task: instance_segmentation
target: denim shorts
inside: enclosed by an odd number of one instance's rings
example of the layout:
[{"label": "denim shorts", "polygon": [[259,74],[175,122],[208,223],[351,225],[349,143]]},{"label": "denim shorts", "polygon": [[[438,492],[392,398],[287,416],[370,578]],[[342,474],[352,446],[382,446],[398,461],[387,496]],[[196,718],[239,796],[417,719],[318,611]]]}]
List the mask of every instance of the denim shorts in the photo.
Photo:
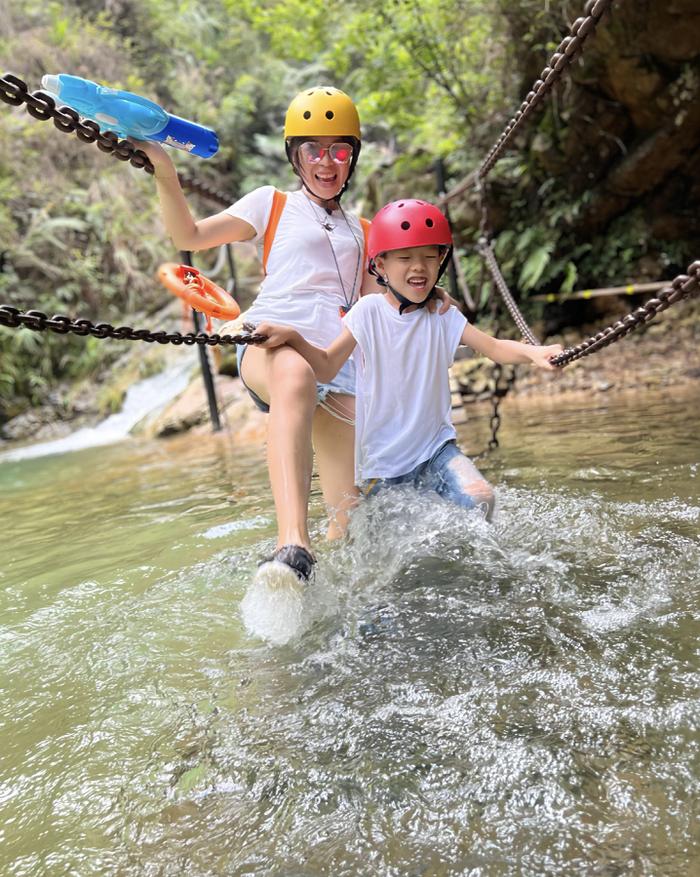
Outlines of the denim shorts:
[{"label": "denim shorts", "polygon": [[[355,396],[355,366],[351,357],[343,365],[333,380],[328,383],[317,383],[317,400],[319,404],[325,400],[328,394],[332,393]],[[245,383],[242,377],[241,366],[248,345],[236,345],[237,359],[239,375],[243,384],[257,407],[265,413],[269,413],[269,405],[265,402],[249,387]]]},{"label": "denim shorts", "polygon": [[485,480],[471,460],[462,453],[457,446],[455,440],[449,440],[442,445],[429,460],[420,464],[406,474],[385,479],[377,478],[367,480],[360,485],[361,492],[366,496],[372,496],[382,489],[397,485],[410,484],[419,489],[434,491],[443,498],[467,509],[478,508],[489,518],[493,505],[493,494],[489,487],[483,488],[478,497],[469,493],[468,488],[479,482],[486,484]]}]

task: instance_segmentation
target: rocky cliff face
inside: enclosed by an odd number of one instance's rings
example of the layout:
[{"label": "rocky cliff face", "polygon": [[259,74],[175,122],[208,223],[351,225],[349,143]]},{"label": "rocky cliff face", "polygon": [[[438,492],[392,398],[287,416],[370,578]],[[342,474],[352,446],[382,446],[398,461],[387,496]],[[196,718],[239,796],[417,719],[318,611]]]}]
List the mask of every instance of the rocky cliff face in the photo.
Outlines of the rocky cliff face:
[{"label": "rocky cliff face", "polygon": [[[539,187],[547,177],[553,177],[579,207],[568,220],[572,234],[582,241],[605,235],[612,222],[633,211],[644,218],[644,234],[656,242],[672,242],[680,266],[687,252],[688,262],[700,253],[700,0],[618,0],[579,60],[551,100],[548,110],[539,118],[525,145],[534,181]],[[538,71],[523,47],[523,87],[526,92]],[[653,253],[636,276],[662,276],[664,266],[653,258]],[[511,21],[514,41],[523,38],[526,21]]]},{"label": "rocky cliff face", "polygon": [[[603,114],[606,124],[600,132],[605,143],[599,144],[591,202],[582,216],[582,226],[597,230],[641,198],[647,207],[652,233],[657,237],[700,239],[700,214],[697,209],[700,192],[700,3],[696,0],[629,0],[619,4],[594,45],[590,64],[583,66],[577,96],[579,105],[594,120]],[[599,72],[597,93],[586,84],[585,73],[592,68]],[[583,139],[578,122],[566,140]]]}]

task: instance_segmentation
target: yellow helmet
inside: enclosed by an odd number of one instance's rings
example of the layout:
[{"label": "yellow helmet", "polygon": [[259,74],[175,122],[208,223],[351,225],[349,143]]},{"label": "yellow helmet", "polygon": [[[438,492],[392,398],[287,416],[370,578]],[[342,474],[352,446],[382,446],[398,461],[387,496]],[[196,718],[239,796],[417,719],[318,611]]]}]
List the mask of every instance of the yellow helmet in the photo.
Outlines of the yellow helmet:
[{"label": "yellow helmet", "polygon": [[285,139],[292,137],[309,137],[332,136],[361,138],[358,112],[353,102],[344,92],[329,86],[317,86],[300,92],[291,102],[286,113],[284,132]]}]

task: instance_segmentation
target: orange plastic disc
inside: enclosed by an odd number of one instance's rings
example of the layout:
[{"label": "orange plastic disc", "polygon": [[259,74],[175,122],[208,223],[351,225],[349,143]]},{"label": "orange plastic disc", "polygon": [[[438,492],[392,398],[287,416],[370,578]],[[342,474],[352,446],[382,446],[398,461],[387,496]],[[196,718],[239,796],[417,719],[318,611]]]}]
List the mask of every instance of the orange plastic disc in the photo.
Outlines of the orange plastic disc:
[{"label": "orange plastic disc", "polygon": [[197,269],[190,266],[173,263],[163,263],[159,268],[157,274],[160,281],[168,290],[189,304],[192,308],[209,316],[219,319],[232,320],[240,315],[240,307],[230,294],[207,278]]}]

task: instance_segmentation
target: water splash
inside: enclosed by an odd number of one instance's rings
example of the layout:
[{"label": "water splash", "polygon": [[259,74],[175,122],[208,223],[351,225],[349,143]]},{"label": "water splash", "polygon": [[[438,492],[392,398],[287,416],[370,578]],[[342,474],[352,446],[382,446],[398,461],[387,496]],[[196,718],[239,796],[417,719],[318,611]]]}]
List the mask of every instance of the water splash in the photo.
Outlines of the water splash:
[{"label": "water splash", "polygon": [[304,585],[297,580],[284,564],[275,564],[280,568],[278,577],[254,575],[241,602],[241,616],[247,631],[253,636],[260,638],[275,646],[286,645],[298,639],[318,620],[332,611],[335,601],[321,571],[316,570],[309,583]]}]

